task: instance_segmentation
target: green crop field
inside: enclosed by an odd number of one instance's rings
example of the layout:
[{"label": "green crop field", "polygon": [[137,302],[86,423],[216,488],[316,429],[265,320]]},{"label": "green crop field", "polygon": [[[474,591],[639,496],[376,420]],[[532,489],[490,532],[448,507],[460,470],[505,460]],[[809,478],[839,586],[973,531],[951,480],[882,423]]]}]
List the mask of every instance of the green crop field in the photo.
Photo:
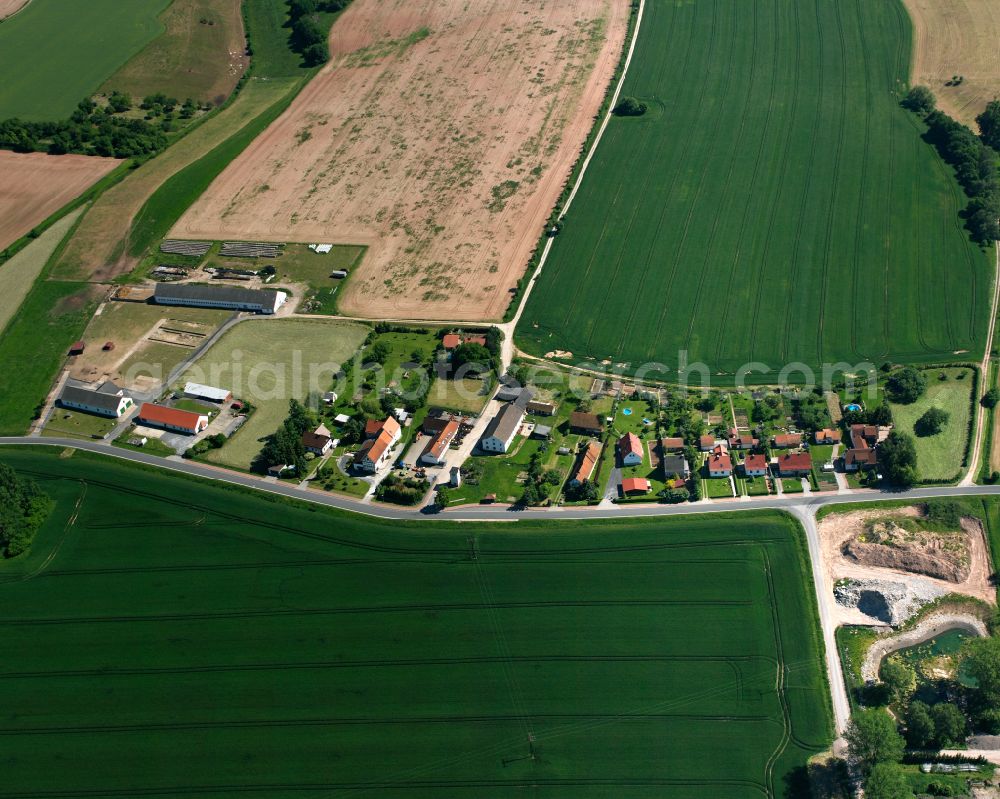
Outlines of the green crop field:
[{"label": "green crop field", "polygon": [[764,362],[777,373],[788,362],[931,361],[961,350],[981,353],[989,308],[993,256],[969,243],[957,211],[965,202],[950,170],[924,140],[915,117],[898,106],[910,60],[911,26],[901,2],[746,0],[648,0],[635,54],[622,91],[649,104],[645,116],[612,119],[520,322],[517,344],[534,355],[565,349],[574,357],[630,363],[662,362],[666,378],[675,377],[681,350],[713,371],[734,372],[749,360]]},{"label": "green crop field", "polygon": [[0,27],[0,119],[15,117],[31,120],[56,120],[68,117],[81,99],[95,91],[103,81],[164,29],[157,17],[171,0],[85,0],[34,0]]},{"label": "green crop field", "polygon": [[580,523],[528,520],[509,525],[390,522],[312,508],[90,456],[6,448],[0,460],[37,479],[58,504],[26,559],[0,565],[0,633],[4,641],[4,793],[12,795],[335,797],[365,795],[476,799],[491,797],[724,797],[801,796],[805,760],[831,740],[827,693],[802,533],[789,518],[771,513],[689,517],[682,520]]}]

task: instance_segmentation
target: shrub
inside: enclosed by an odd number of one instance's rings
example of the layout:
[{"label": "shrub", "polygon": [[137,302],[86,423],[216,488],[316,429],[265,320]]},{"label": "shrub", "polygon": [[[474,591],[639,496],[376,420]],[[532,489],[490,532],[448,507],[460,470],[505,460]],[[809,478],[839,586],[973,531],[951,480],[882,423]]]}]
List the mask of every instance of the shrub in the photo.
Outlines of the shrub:
[{"label": "shrub", "polygon": [[902,102],[903,107],[914,112],[926,115],[935,110],[936,104],[936,100],[932,91],[926,86],[919,85],[911,88]]}]

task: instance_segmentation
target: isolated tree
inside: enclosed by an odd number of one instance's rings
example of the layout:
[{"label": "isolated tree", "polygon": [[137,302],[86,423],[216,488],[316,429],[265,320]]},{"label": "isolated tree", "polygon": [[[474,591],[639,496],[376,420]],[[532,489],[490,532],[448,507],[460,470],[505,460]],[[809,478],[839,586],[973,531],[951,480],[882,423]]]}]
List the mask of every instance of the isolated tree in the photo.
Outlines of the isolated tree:
[{"label": "isolated tree", "polygon": [[892,763],[881,763],[873,767],[865,782],[865,799],[912,799],[913,794],[908,785],[904,772],[899,765]]},{"label": "isolated tree", "polygon": [[981,403],[985,408],[994,408],[1000,400],[1000,389],[993,387],[982,396]]},{"label": "isolated tree", "polygon": [[879,448],[878,455],[879,464],[886,479],[890,484],[904,488],[912,486],[917,480],[917,457],[913,438],[906,434],[893,430]]},{"label": "isolated tree", "polygon": [[1000,100],[994,100],[989,103],[984,111],[980,115],[976,117],[976,121],[980,129],[981,137],[984,142],[995,150],[1000,151]]},{"label": "isolated tree", "polygon": [[916,673],[914,667],[896,654],[885,659],[881,667],[881,676],[889,691],[893,702],[900,703],[905,703],[916,689]]},{"label": "isolated tree", "polygon": [[915,433],[919,436],[924,437],[936,435],[941,432],[948,421],[950,417],[949,412],[937,407],[932,407],[925,412],[915,423],[914,428]]},{"label": "isolated tree", "polygon": [[844,735],[848,742],[850,756],[857,761],[863,772],[867,774],[879,763],[897,763],[901,760],[904,749],[904,741],[897,731],[893,718],[885,711],[881,709],[861,710],[854,714]]},{"label": "isolated tree", "polygon": [[437,488],[436,497],[436,504],[442,508],[447,508],[451,500],[451,490],[448,486],[442,485]]},{"label": "isolated tree", "polygon": [[905,718],[907,742],[912,749],[926,749],[932,746],[936,734],[934,721],[931,716],[929,705],[919,700],[914,700],[909,705]]},{"label": "isolated tree", "polygon": [[936,740],[939,746],[943,748],[954,746],[964,742],[967,730],[967,725],[965,717],[960,709],[952,703],[944,702],[935,705],[930,709],[930,714],[934,722]]},{"label": "isolated tree", "polygon": [[912,367],[905,367],[890,376],[887,382],[887,388],[895,401],[902,404],[909,404],[914,402],[922,396],[926,388],[926,380],[922,374]]},{"label": "isolated tree", "polygon": [[640,101],[633,97],[623,97],[614,110],[614,114],[620,116],[640,116],[646,113],[648,107],[645,103]]},{"label": "isolated tree", "polygon": [[902,102],[902,105],[913,112],[926,115],[935,110],[936,104],[936,100],[932,91],[926,86],[919,85],[911,88]]}]

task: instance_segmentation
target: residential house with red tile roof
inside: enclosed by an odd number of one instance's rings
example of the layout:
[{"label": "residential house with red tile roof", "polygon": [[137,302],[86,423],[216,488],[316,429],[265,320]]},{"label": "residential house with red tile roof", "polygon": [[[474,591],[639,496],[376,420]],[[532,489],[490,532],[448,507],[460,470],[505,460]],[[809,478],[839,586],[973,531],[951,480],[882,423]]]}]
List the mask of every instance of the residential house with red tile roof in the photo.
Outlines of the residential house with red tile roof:
[{"label": "residential house with red tile roof", "polygon": [[619,457],[623,466],[631,466],[640,465],[643,461],[643,448],[640,440],[634,433],[630,432],[620,438],[617,443],[617,448]]}]

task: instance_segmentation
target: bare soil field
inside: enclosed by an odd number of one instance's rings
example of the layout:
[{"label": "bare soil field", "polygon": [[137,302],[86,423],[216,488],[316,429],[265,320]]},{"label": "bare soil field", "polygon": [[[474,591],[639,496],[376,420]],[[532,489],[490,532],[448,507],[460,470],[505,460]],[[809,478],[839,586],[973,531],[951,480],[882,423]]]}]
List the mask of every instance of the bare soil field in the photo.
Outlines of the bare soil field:
[{"label": "bare soil field", "polygon": [[[939,108],[976,130],[975,118],[1000,91],[1000,7],[995,0],[903,0],[914,26],[914,45],[911,75],[913,84],[926,84],[937,95]],[[944,86],[956,74],[965,78],[958,86]]]},{"label": "bare soil field", "polygon": [[271,80],[250,80],[232,103],[159,155],[141,166],[99,197],[89,209],[59,259],[52,274],[53,279],[106,281],[131,270],[137,261],[124,254],[132,222],[146,201],[171,176],[206,154],[294,88],[296,79],[275,79]]},{"label": "bare soil field", "polygon": [[75,198],[121,163],[118,159],[73,155],[52,156],[42,153],[17,153],[0,149],[0,249],[6,247]]},{"label": "bare soil field", "polygon": [[[968,535],[968,576],[962,581],[943,580],[899,568],[863,564],[843,552],[844,545],[864,530],[868,522],[893,517],[917,517],[921,513],[915,506],[887,510],[861,511],[831,514],[822,520],[818,526],[829,590],[833,590],[834,582],[840,578],[895,580],[902,582],[916,578],[944,589],[946,593],[958,593],[972,596],[992,604],[996,604],[996,590],[990,580],[992,569],[990,554],[981,523],[968,517],[963,518],[963,528]],[[933,549],[928,549],[927,556],[933,556]]]},{"label": "bare soil field", "polygon": [[10,16],[11,16],[25,6],[29,0],[0,0],[0,21]]},{"label": "bare soil field", "polygon": [[124,91],[136,97],[162,92],[182,100],[188,97],[221,105],[230,94],[249,63],[249,59],[245,54],[245,38],[240,0],[176,0],[159,16],[165,32],[151,42],[105,82],[101,92]]},{"label": "bare soil field", "polygon": [[369,317],[492,319],[502,315],[551,209],[598,112],[624,43],[629,9],[627,0],[479,0],[356,0],[331,28],[331,61],[274,124],[234,161],[170,232],[173,237],[366,244],[370,250],[338,302],[341,312]]}]

